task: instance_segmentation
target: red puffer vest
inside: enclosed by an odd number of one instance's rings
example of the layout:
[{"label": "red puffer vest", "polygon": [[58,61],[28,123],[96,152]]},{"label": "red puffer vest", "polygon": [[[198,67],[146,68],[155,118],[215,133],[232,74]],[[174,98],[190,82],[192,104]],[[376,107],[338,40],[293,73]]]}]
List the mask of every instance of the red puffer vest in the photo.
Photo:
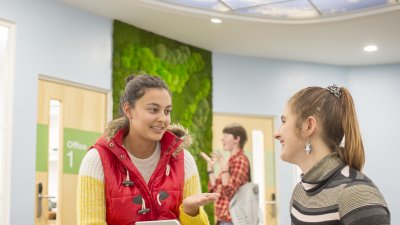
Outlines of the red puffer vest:
[{"label": "red puffer vest", "polygon": [[181,143],[183,141],[167,130],[160,141],[161,151],[160,160],[147,185],[142,176],[132,162],[126,150],[122,145],[122,140],[126,133],[126,129],[120,129],[115,136],[108,141],[104,138],[100,138],[93,147],[97,149],[100,155],[104,171],[105,192],[106,202],[106,220],[108,225],[133,225],[138,221],[158,220],[167,219],[179,219],[179,207],[183,199],[184,175],[184,150],[173,157],[171,156]]}]

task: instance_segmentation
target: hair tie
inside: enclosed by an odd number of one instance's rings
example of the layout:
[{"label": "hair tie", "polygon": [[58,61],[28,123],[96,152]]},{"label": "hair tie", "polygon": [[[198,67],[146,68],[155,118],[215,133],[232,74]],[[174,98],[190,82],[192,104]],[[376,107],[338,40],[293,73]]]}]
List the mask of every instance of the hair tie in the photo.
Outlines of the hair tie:
[{"label": "hair tie", "polygon": [[335,84],[331,85],[333,86],[329,86],[325,89],[334,95],[335,97],[340,98],[342,94],[340,87],[339,87]]}]

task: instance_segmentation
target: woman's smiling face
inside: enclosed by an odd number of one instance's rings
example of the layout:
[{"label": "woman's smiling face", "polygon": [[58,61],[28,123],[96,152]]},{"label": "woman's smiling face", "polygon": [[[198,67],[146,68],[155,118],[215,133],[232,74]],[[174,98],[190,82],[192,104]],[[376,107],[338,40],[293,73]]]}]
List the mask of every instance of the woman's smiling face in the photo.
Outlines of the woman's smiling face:
[{"label": "woman's smiling face", "polygon": [[275,132],[274,137],[279,140],[282,146],[281,152],[280,156],[282,160],[290,163],[297,164],[295,160],[301,159],[304,154],[304,150],[306,139],[301,137],[300,132],[300,127],[296,124],[297,120],[297,116],[293,113],[289,105],[287,105],[281,118],[281,125],[279,129]]},{"label": "woman's smiling face", "polygon": [[172,108],[172,100],[169,92],[166,89],[150,88],[145,90],[145,94],[135,102],[135,105],[130,109],[131,117],[131,123],[130,128],[134,135],[140,135],[142,138],[153,141],[159,141],[162,137],[165,132],[171,121],[170,115]]}]

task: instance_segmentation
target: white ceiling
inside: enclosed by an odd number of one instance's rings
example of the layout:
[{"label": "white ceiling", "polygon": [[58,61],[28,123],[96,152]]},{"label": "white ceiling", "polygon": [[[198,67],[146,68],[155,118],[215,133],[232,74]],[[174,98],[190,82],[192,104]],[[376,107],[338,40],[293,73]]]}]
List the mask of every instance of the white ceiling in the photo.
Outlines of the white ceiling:
[{"label": "white ceiling", "polygon": [[[392,63],[400,63],[400,8],[398,4],[392,7],[371,10],[356,14],[309,20],[278,20],[237,16],[178,6],[151,0],[59,0],[65,3],[111,19],[116,19],[155,33],[198,47],[214,52],[238,55],[320,63],[350,66],[387,64]],[[363,53],[363,47],[368,44],[376,44],[379,49],[374,53]],[[213,17],[218,17],[224,21],[220,24],[214,24],[209,21]]]}]

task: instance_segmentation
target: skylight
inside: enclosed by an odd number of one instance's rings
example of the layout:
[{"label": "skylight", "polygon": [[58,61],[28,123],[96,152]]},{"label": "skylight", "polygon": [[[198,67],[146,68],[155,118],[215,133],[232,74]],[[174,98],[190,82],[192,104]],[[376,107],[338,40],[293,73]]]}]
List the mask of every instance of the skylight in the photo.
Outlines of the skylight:
[{"label": "skylight", "polygon": [[193,8],[206,10],[223,13],[253,17],[287,19],[308,19],[333,16],[342,15],[374,9],[383,8],[391,6],[400,5],[400,0],[189,0],[159,0],[159,1]]}]

